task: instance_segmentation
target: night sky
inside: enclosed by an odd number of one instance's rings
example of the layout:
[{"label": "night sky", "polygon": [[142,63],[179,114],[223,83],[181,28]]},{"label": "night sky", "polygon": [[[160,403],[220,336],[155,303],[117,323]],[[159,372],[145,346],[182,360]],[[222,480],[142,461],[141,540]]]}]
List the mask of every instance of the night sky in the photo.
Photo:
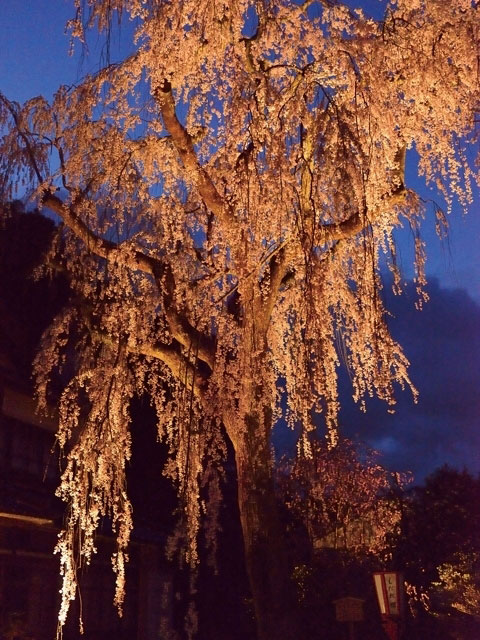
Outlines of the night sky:
[{"label": "night sky", "polygon": [[[430,301],[422,312],[415,311],[414,287],[407,286],[407,294],[400,298],[391,295],[387,281],[384,291],[392,317],[390,322],[393,335],[402,344],[411,363],[411,376],[420,393],[419,404],[414,405],[409,392],[399,392],[396,415],[388,414],[385,406],[375,401],[369,402],[367,414],[361,414],[350,399],[351,392],[345,379],[342,384],[341,426],[347,435],[356,435],[382,451],[384,464],[395,470],[413,470],[417,481],[443,463],[480,472],[480,254],[478,250],[480,235],[480,218],[478,214],[480,194],[477,190],[469,215],[464,218],[457,208],[450,217],[451,232],[448,241],[441,242],[435,237],[433,211],[431,206],[421,232],[427,244]],[[73,14],[72,3],[65,0],[1,0],[0,5],[0,90],[9,98],[21,102],[40,93],[49,98],[59,85],[77,83],[86,72],[95,72],[107,57],[101,41],[91,40],[89,56],[78,46],[74,56],[68,58],[69,38],[65,35],[65,23]],[[417,178],[415,153],[412,149],[407,158],[407,186],[416,189],[424,199],[434,199],[441,207],[442,201]],[[130,52],[131,25],[127,25],[111,42],[110,59],[115,62]],[[399,234],[399,251],[405,282],[412,278],[410,233],[405,230]],[[360,3],[371,15],[381,16],[384,0]]]}]

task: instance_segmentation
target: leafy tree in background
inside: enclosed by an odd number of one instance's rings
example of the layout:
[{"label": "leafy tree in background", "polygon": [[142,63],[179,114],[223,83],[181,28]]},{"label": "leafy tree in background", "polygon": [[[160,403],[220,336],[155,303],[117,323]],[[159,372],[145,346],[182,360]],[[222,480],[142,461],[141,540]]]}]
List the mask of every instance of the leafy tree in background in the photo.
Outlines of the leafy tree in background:
[{"label": "leafy tree in background", "polygon": [[[466,0],[400,0],[387,6],[384,19],[377,22],[334,1],[246,0],[90,0],[77,6],[71,34],[82,40],[89,29],[108,32],[115,13],[124,13],[138,22],[136,53],[69,88],[61,86],[51,104],[39,96],[21,106],[0,97],[0,183],[4,202],[25,182],[40,205],[56,213],[64,221],[50,255],[68,274],[74,294],[45,337],[35,365],[40,406],[46,406],[49,381],[67,353],[75,359],[75,371],[60,397],[59,444],[72,442],[59,493],[68,504],[65,530],[58,543],[63,575],[61,625],[75,592],[78,560],[88,561],[94,549],[94,534],[102,515],[110,514],[119,544],[113,562],[117,578],[116,603],[121,608],[132,514],[125,483],[125,463],[130,455],[130,399],[148,393],[158,415],[158,433],[171,449],[165,471],[177,487],[185,517],[176,537],[188,563],[196,564],[199,519],[208,496],[211,532],[219,502],[218,468],[229,440],[235,452],[240,518],[259,639],[296,638],[287,571],[285,545],[276,508],[270,445],[272,428],[282,412],[282,393],[287,399],[286,422],[311,429],[313,413],[323,413],[331,447],[337,442],[337,368],[341,356],[349,368],[356,402],[374,394],[393,406],[394,385],[410,386],[405,355],[389,333],[381,297],[380,256],[385,253],[400,291],[392,230],[403,220],[416,231],[425,209],[419,197],[404,184],[406,150],[415,145],[421,173],[438,188],[450,208],[454,197],[466,208],[476,175],[467,160],[479,98],[477,58],[480,20],[476,3]],[[424,282],[424,245],[416,236],[416,264],[420,301]],[[80,422],[80,403],[90,408],[86,421]],[[194,615],[187,624],[194,634]]]},{"label": "leafy tree in background", "polygon": [[399,528],[401,517],[400,504],[392,492],[392,486],[396,493],[403,491],[409,479],[407,475],[389,472],[378,463],[378,453],[363,445],[357,444],[341,437],[335,448],[328,448],[327,443],[314,440],[310,443],[308,458],[304,453],[293,460],[284,459],[279,468],[278,477],[279,495],[294,519],[302,523],[306,530],[311,546],[319,548],[326,547],[349,550],[355,556],[370,554],[381,557],[390,543],[389,537]]},{"label": "leafy tree in background", "polygon": [[[474,477],[466,471],[458,471],[445,465],[427,477],[425,484],[406,494],[403,505],[402,532],[397,540],[394,555],[397,566],[404,568],[411,608],[417,619],[417,628],[423,628],[425,633],[435,635],[442,630],[445,636],[468,640],[477,629],[480,615],[479,603],[480,567],[480,540],[478,534],[480,523],[480,479]],[[436,622],[436,632],[432,626]]]},{"label": "leafy tree in background", "polygon": [[432,597],[441,597],[446,605],[467,615],[475,617],[477,624],[480,619],[480,567],[479,554],[455,553],[449,561],[438,566],[439,582],[432,582]]},{"label": "leafy tree in background", "polygon": [[372,572],[391,562],[392,551],[400,534],[401,506],[406,485],[410,479],[408,475],[389,472],[380,465],[378,453],[362,444],[340,437],[335,448],[328,448],[327,443],[313,439],[309,443],[307,456],[303,450],[294,460],[284,458],[277,467],[277,489],[288,531],[291,562],[301,616],[302,629],[299,637],[329,637],[342,632],[342,625],[335,621],[333,603],[336,599],[347,596],[365,598],[365,620],[356,631],[361,637],[384,638],[373,591]]},{"label": "leafy tree in background", "polygon": [[424,586],[428,585],[438,578],[437,567],[449,561],[456,553],[476,554],[480,553],[480,542],[477,532],[480,527],[480,485],[479,480],[466,471],[458,471],[445,465],[427,477],[424,485],[414,489],[406,500],[402,527],[403,535],[407,545],[404,550],[405,557],[398,559],[412,572],[411,577]]}]

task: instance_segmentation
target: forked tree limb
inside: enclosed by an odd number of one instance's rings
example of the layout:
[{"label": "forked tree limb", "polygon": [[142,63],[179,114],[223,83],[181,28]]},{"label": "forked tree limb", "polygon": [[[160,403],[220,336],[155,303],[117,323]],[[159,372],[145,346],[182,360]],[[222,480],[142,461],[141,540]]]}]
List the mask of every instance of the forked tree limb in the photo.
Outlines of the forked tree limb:
[{"label": "forked tree limb", "polygon": [[74,206],[65,203],[55,195],[47,191],[42,198],[42,204],[57,214],[79,239],[81,239],[89,250],[96,255],[109,261],[118,261],[133,269],[141,271],[150,275],[154,276],[158,269],[163,267],[163,263],[139,251],[135,251],[133,254],[121,253],[120,245],[96,235],[76,213]]},{"label": "forked tree limb", "polygon": [[[158,282],[160,276],[166,270],[170,271],[169,267],[165,262],[157,260],[139,251],[133,253],[121,252],[120,245],[102,238],[97,235],[76,215],[74,207],[63,203],[61,199],[53,194],[47,192],[42,199],[43,204],[59,215],[65,223],[77,237],[83,241],[90,251],[99,257],[111,261],[117,261],[134,270],[141,271],[153,277]],[[168,295],[165,307],[165,314],[172,337],[187,349],[195,349],[198,353],[198,358],[207,364],[212,371],[213,368],[214,354],[214,345],[203,334],[192,326],[185,317],[175,310],[172,301],[172,295]],[[155,352],[161,360],[162,349],[152,347],[151,355]],[[171,361],[170,351],[165,351]]]},{"label": "forked tree limb", "polygon": [[[338,223],[320,225],[316,244],[328,247],[340,241],[348,239],[356,235],[375,222],[378,216],[386,209],[403,205],[410,194],[415,192],[403,186],[385,198],[381,206],[377,207],[369,216],[362,215],[360,211],[356,211],[350,218]],[[280,259],[276,256],[294,241],[291,235],[283,239],[261,262],[257,270],[249,273],[246,277],[254,277],[269,262],[271,267],[279,272],[283,269],[283,274],[279,281],[277,295],[282,281],[286,273],[287,258],[285,253]],[[239,289],[240,282],[238,282],[219,298],[216,303],[222,302]],[[271,300],[267,304],[271,304]]]},{"label": "forked tree limb", "polygon": [[339,223],[323,225],[320,226],[320,232],[321,244],[327,244],[347,239],[357,235],[366,228],[374,223],[381,213],[395,206],[403,205],[411,191],[403,187],[390,195],[384,198],[383,202],[367,215],[363,215],[361,211],[357,211],[351,217]]},{"label": "forked tree limb", "polygon": [[184,316],[178,313],[175,309],[170,306],[166,306],[165,310],[165,314],[172,336],[187,349],[195,352],[200,360],[207,364],[211,371],[214,369],[215,349],[214,341],[209,338],[185,320]]},{"label": "forked tree limb", "polygon": [[184,384],[187,389],[192,389],[196,397],[202,399],[202,392],[205,388],[207,384],[207,379],[202,376],[195,364],[191,362],[173,349],[165,345],[151,345],[145,344],[139,346],[134,352],[138,354],[160,360],[168,367],[175,378],[179,381]]},{"label": "forked tree limb", "polygon": [[[128,353],[135,355],[141,355],[159,360],[165,364],[170,370],[174,377],[188,388],[193,390],[196,396],[200,398],[202,390],[206,387],[207,379],[199,372],[197,367],[186,357],[182,354],[172,345],[160,344],[146,344],[148,343],[135,344],[127,343],[125,348]],[[105,333],[95,329],[90,332],[99,339],[104,344],[112,346],[117,346],[111,337]]]}]

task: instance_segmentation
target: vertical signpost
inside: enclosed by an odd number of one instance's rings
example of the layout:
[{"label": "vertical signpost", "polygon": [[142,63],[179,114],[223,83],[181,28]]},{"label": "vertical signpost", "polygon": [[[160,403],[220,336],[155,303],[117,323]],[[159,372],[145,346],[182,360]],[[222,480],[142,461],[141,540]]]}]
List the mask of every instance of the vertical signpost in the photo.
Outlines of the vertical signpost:
[{"label": "vertical signpost", "polygon": [[400,572],[388,571],[374,572],[374,582],[382,620],[385,631],[391,640],[399,640],[399,625],[403,611],[404,599],[403,576]]}]

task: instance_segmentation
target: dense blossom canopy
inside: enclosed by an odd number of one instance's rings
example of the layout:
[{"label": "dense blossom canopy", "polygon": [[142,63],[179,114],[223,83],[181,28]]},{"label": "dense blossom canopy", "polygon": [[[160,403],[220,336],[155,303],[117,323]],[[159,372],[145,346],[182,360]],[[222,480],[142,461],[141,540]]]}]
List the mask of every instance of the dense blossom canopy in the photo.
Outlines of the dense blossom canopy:
[{"label": "dense blossom canopy", "polygon": [[94,548],[94,532],[103,514],[110,514],[119,542],[113,565],[117,574],[117,605],[122,601],[126,547],[133,520],[125,485],[125,464],[130,455],[129,404],[133,395],[149,393],[158,415],[158,433],[170,446],[171,460],[166,469],[183,496],[188,561],[196,562],[195,538],[207,480],[214,505],[218,483],[212,469],[224,454],[223,427],[235,449],[240,483],[245,468],[253,478],[269,445],[271,428],[282,412],[281,397],[287,398],[286,421],[308,431],[315,411],[324,414],[330,444],[335,445],[338,407],[337,370],[341,359],[348,365],[356,402],[375,394],[393,406],[393,385],[410,386],[405,355],[389,334],[381,293],[380,260],[387,260],[397,292],[402,284],[395,260],[393,228],[405,223],[414,229],[419,300],[424,279],[424,246],[417,232],[425,205],[404,182],[405,158],[413,147],[419,155],[419,172],[442,193],[449,209],[455,197],[466,208],[474,179],[468,148],[474,133],[474,115],[479,103],[478,64],[479,20],[477,3],[467,0],[398,0],[389,5],[381,22],[334,1],[248,0],[76,0],[77,16],[69,25],[74,36],[83,39],[88,28],[109,29],[116,11],[137,21],[136,52],[121,64],[112,64],[75,87],[61,87],[50,103],[38,96],[21,106],[0,98],[0,166],[2,197],[8,200],[22,184],[31,185],[39,202],[62,218],[49,263],[68,272],[74,296],[45,337],[35,366],[40,404],[46,406],[50,377],[75,350],[76,365],[60,400],[59,444],[71,444],[59,494],[69,503],[67,527],[59,542],[64,574],[62,622],[75,591],[76,549],[88,560]]}]

